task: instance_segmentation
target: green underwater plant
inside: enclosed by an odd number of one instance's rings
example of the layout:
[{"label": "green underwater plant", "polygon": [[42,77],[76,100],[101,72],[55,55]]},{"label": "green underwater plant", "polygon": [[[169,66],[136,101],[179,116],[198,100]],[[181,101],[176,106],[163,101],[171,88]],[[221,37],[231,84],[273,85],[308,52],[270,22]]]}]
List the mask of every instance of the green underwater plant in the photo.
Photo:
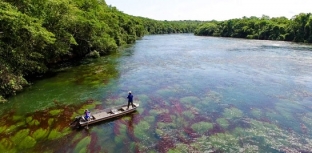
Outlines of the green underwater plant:
[{"label": "green underwater plant", "polygon": [[188,110],[189,111],[185,111],[181,114],[185,115],[183,116],[190,119],[194,119],[195,116],[192,111]]},{"label": "green underwater plant", "polygon": [[147,131],[149,130],[150,126],[148,122],[144,121],[140,121],[139,124],[136,125],[134,129],[134,133],[135,137],[136,137],[141,140],[143,140],[147,138],[148,136]]},{"label": "green underwater plant", "polygon": [[28,135],[30,131],[29,129],[23,129],[19,131],[13,135],[15,136],[10,137],[11,141],[15,144],[19,146],[18,147],[22,149],[25,148],[29,148],[33,147],[36,143],[36,140],[35,140],[31,137]]},{"label": "green underwater plant", "polygon": [[173,95],[175,95],[176,91],[171,89],[160,89],[155,92],[161,96],[161,97],[168,98],[172,96]]},{"label": "green underwater plant", "polygon": [[28,123],[28,124],[33,120],[32,116],[30,116],[26,118],[26,123]]},{"label": "green underwater plant", "polygon": [[54,110],[50,110],[49,113],[51,116],[56,116],[60,114],[63,110],[64,109],[58,109]]},{"label": "green underwater plant", "polygon": [[200,134],[203,134],[209,130],[213,128],[213,124],[208,122],[197,122],[199,123],[195,123],[191,125],[191,128],[195,131]]},{"label": "green underwater plant", "polygon": [[150,100],[150,99],[147,95],[143,94],[139,94],[141,95],[137,95],[138,98],[140,102],[139,103],[140,105],[145,106]]},{"label": "green underwater plant", "polygon": [[229,126],[229,122],[224,118],[219,118],[216,120],[219,125],[223,128],[227,128]]},{"label": "green underwater plant", "polygon": [[6,126],[0,126],[0,133],[4,132],[7,128]]},{"label": "green underwater plant", "polygon": [[255,118],[259,119],[260,118],[262,114],[261,110],[257,108],[253,108],[251,112],[251,113]]},{"label": "green underwater plant", "polygon": [[222,94],[219,93],[215,91],[209,91],[206,95],[206,97],[204,98],[206,102],[212,103],[210,102],[215,103],[220,103],[223,97]]},{"label": "green underwater plant", "polygon": [[74,152],[81,153],[87,152],[87,148],[91,141],[91,137],[89,136],[88,136],[84,138],[79,141],[74,150]]},{"label": "green underwater plant", "polygon": [[31,148],[35,146],[36,142],[36,140],[29,136],[26,136],[25,138],[21,140],[18,144],[19,148]]},{"label": "green underwater plant", "polygon": [[105,102],[105,104],[109,106],[113,105],[117,105],[126,104],[127,100],[126,102],[126,98],[120,97],[116,99],[107,99]]},{"label": "green underwater plant", "polygon": [[49,131],[50,130],[46,129],[40,128],[36,130],[32,135],[32,136],[34,139],[39,140],[45,138],[47,135],[48,137]]},{"label": "green underwater plant", "polygon": [[243,115],[242,111],[236,108],[232,107],[230,108],[225,108],[223,114],[223,116],[227,119],[239,118],[243,116]]},{"label": "green underwater plant", "polygon": [[193,96],[187,96],[189,97],[184,97],[180,99],[180,102],[184,104],[188,104],[193,105],[199,102],[201,100],[197,97]]},{"label": "green underwater plant", "polygon": [[36,126],[40,124],[41,123],[37,120],[35,119],[31,121],[28,123],[30,126],[36,125]]},{"label": "green underwater plant", "polygon": [[61,132],[57,129],[52,129],[49,134],[48,137],[49,140],[54,140],[60,138],[65,134]]},{"label": "green underwater plant", "polygon": [[145,116],[143,120],[151,124],[154,123],[155,119],[155,116],[146,116],[146,118]]},{"label": "green underwater plant", "polygon": [[[176,119],[172,119],[175,121],[173,121],[176,127],[185,127],[189,125],[189,122],[184,119],[183,117],[178,115],[177,117],[173,117]],[[174,115],[171,115],[171,119],[172,117]]]},{"label": "green underwater plant", "polygon": [[15,133],[16,134],[10,137],[11,141],[15,144],[19,144],[21,140],[22,141],[27,135],[28,137],[29,131],[29,129],[23,129],[19,131]]},{"label": "green underwater plant", "polygon": [[157,122],[157,128],[162,129],[172,129],[176,128],[176,125],[175,124],[171,122],[169,123],[161,122]]},{"label": "green underwater plant", "polygon": [[210,142],[212,147],[217,149],[218,150],[222,152],[238,152],[240,148],[238,141],[238,138],[233,136],[233,135],[226,133],[218,133],[209,137],[209,142]]},{"label": "green underwater plant", "polygon": [[19,126],[13,125],[9,126],[11,127],[6,128],[5,132],[8,133],[14,132],[18,127]]},{"label": "green underwater plant", "polygon": [[23,119],[23,116],[14,115],[12,118],[13,121],[18,121]]},{"label": "green underwater plant", "polygon": [[12,153],[10,152],[14,153],[16,152],[16,148],[14,143],[10,140],[7,138],[2,138],[0,141],[0,150],[1,152],[5,152]]},{"label": "green underwater plant", "polygon": [[55,119],[53,118],[49,118],[48,123],[49,126],[51,126],[54,122]]},{"label": "green underwater plant", "polygon": [[118,144],[122,144],[126,138],[126,135],[124,134],[119,134],[121,135],[116,135],[114,138],[115,143]]},{"label": "green underwater plant", "polygon": [[[300,147],[301,152],[302,151],[306,151],[311,149],[309,149],[312,145],[312,141],[311,137],[305,137],[303,138],[299,135],[293,132],[289,132],[280,128],[276,125],[271,123],[263,122],[255,120],[250,119],[249,122],[251,126],[251,128],[243,129],[245,130],[238,133],[244,133],[241,137],[242,141],[252,141],[261,142],[259,143],[258,144],[259,150],[261,150],[261,148],[265,148],[273,150],[278,150],[284,152],[298,152]],[[252,147],[250,148],[254,148],[256,147]]]}]

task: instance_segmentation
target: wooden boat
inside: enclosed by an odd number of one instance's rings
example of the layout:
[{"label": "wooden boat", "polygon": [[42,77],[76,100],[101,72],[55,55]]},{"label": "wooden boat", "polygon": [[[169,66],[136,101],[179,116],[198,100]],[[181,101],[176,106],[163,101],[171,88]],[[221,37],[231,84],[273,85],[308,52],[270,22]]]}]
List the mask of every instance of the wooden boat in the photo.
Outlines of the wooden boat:
[{"label": "wooden boat", "polygon": [[69,125],[77,127],[83,127],[92,124],[102,121],[110,119],[116,117],[124,115],[132,112],[135,111],[139,104],[135,103],[133,103],[135,107],[130,106],[128,110],[127,108],[128,104],[120,105],[121,106],[116,106],[112,108],[105,109],[98,112],[92,113],[91,111],[91,116],[89,120],[86,120],[84,116],[80,116],[76,117],[74,121]]}]

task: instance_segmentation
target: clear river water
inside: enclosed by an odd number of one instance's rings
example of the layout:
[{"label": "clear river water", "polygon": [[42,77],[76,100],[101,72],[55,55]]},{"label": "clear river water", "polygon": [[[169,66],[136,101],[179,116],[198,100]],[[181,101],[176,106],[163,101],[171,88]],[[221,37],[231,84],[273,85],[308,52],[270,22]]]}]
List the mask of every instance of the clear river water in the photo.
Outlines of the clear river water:
[{"label": "clear river water", "polygon": [[[173,34],[171,35],[148,35],[139,40],[134,44],[126,47],[111,55],[92,60],[85,60],[78,66],[62,68],[53,76],[36,81],[22,92],[10,98],[7,103],[1,104],[0,111],[1,116],[0,127],[0,152],[117,152],[228,152],[312,152],[312,46],[286,42],[210,37],[201,37],[190,34]],[[134,96],[134,102],[140,104],[136,112],[117,118],[92,125],[87,129],[71,129],[69,124],[75,116],[81,115],[87,107],[91,112],[127,103],[127,93],[131,90]]]}]

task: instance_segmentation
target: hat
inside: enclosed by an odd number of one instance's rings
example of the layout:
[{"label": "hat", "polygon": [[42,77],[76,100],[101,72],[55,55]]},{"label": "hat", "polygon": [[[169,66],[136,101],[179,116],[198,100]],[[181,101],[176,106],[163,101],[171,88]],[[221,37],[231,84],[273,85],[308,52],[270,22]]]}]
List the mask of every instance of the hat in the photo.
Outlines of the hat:
[{"label": "hat", "polygon": [[131,91],[128,92],[131,93]]}]

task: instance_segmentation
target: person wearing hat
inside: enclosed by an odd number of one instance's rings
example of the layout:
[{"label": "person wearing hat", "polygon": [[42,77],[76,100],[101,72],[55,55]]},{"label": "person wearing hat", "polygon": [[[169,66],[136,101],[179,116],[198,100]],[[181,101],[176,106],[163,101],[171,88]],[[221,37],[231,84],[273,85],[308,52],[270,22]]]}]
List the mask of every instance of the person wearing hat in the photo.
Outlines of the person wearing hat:
[{"label": "person wearing hat", "polygon": [[133,105],[133,94],[132,96],[131,91],[129,91],[129,93],[127,97],[128,101],[128,105],[127,109],[129,109],[130,104],[130,102],[133,108],[137,106]]}]

